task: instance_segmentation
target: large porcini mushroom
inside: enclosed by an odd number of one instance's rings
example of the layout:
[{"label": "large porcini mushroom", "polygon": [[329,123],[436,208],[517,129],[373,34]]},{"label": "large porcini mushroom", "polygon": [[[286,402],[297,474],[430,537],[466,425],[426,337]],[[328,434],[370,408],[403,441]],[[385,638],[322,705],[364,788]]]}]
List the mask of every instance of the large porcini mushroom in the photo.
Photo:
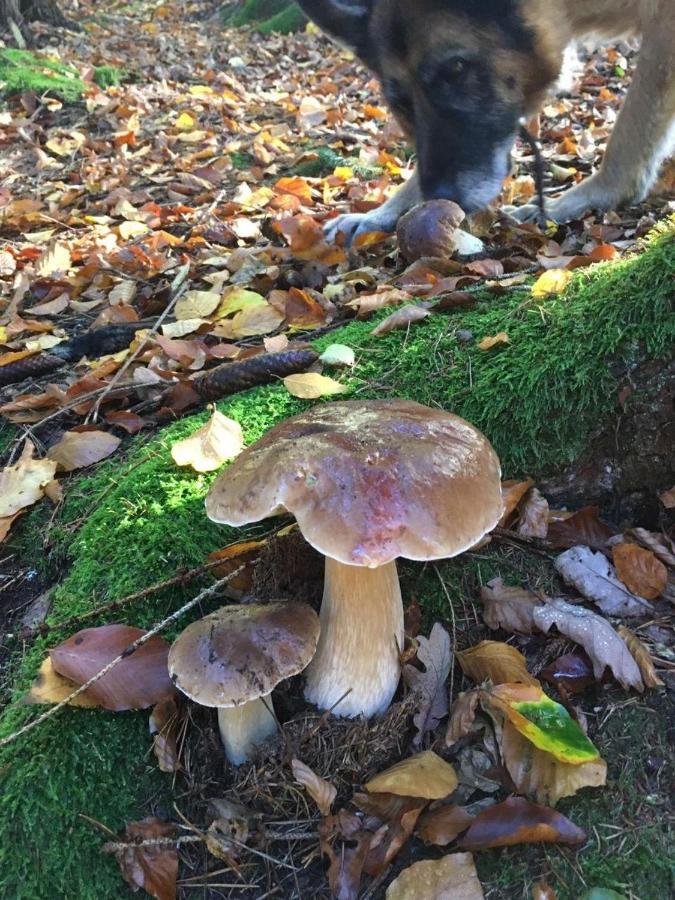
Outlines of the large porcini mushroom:
[{"label": "large porcini mushroom", "polygon": [[395,559],[400,556],[419,561],[451,557],[469,548],[496,525],[502,510],[499,461],[489,442],[476,428],[459,417],[406,400],[324,403],[279,424],[247,449],[214,480],[205,502],[208,516],[217,522],[238,526],[286,511],[294,514],[304,538],[326,557],[320,640],[315,657],[307,670],[306,698],[324,709],[335,706],[338,716],[373,715],[386,709],[397,687],[400,671],[398,654],[403,642],[403,612]]},{"label": "large porcini mushroom", "polygon": [[272,705],[271,692],[279,682],[303,670],[315,652],[320,631],[319,618],[308,604],[290,601],[278,601],[265,604],[235,605],[224,607],[188,626],[170,648],[168,663],[170,676],[179,689],[198,704],[217,708],[220,733],[228,760],[237,765],[247,760],[258,745],[275,732],[277,727]]},{"label": "large porcini mushroom", "polygon": [[400,218],[397,225],[397,236],[401,252],[408,262],[412,262],[423,257],[448,257],[454,255],[467,256],[483,252],[485,248],[482,241],[459,227],[465,219],[465,213],[455,202],[444,199],[435,199],[416,205]]}]

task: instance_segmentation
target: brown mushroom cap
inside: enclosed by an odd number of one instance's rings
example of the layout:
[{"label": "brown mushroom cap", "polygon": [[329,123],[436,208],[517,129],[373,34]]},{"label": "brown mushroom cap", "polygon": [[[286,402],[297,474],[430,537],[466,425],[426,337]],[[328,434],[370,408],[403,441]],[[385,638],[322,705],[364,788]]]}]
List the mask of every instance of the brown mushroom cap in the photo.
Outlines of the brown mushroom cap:
[{"label": "brown mushroom cap", "polygon": [[453,201],[442,199],[435,199],[420,204],[412,208],[399,219],[397,226],[397,236],[401,252],[410,263],[424,256],[444,257],[452,254],[455,248],[454,232],[465,219],[465,212]]},{"label": "brown mushroom cap", "polygon": [[296,674],[306,667],[316,650],[320,628],[318,615],[307,604],[291,601],[279,601],[266,604],[255,604],[224,607],[188,626],[170,648],[168,662],[170,676],[182,692],[203,706],[216,707],[233,707],[269,694],[280,681]]},{"label": "brown mushroom cap", "polygon": [[323,554],[346,564],[377,567],[401,556],[418,561],[453,556],[469,548],[496,525],[502,510],[499,461],[490,443],[473,425],[454,415],[410,401],[397,399],[326,403],[279,423],[241,455],[215,479],[206,499],[207,514],[213,521],[238,526],[289,510],[295,516],[305,539]]}]

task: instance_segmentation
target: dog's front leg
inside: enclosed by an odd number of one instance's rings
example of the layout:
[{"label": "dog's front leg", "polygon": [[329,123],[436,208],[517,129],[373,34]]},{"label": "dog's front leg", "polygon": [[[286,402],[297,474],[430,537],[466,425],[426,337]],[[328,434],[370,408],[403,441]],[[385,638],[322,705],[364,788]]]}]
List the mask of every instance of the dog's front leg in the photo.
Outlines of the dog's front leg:
[{"label": "dog's front leg", "polygon": [[[560,223],[577,219],[588,209],[606,210],[613,209],[623,202],[639,201],[646,195],[657,177],[660,164],[672,150],[675,133],[675,35],[671,27],[664,30],[653,28],[644,34],[636,71],[608,144],[600,169],[594,174],[556,199],[547,202],[546,217]],[[533,219],[537,208],[528,204],[512,212],[521,222]]]},{"label": "dog's front leg", "polygon": [[360,234],[379,231],[388,233],[394,231],[399,218],[422,199],[416,170],[408,181],[404,183],[394,195],[379,207],[368,212],[341,215],[324,223],[324,233],[327,241],[333,243],[339,231],[345,235],[345,243],[348,247],[355,237]]}]

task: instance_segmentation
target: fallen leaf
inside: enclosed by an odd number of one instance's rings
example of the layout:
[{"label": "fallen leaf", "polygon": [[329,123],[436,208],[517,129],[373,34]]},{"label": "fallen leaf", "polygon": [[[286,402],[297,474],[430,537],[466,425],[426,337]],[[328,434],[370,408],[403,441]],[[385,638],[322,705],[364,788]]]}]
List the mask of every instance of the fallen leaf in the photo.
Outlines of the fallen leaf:
[{"label": "fallen leaf", "polygon": [[214,817],[208,828],[205,839],[205,846],[209,853],[216,858],[224,860],[232,868],[238,872],[238,868],[234,860],[241,852],[248,839],[251,827],[256,825],[259,815],[240,804],[223,798],[214,798],[209,803],[208,812]]},{"label": "fallen leaf", "polygon": [[473,820],[468,830],[461,840],[460,845],[462,849],[473,851],[525,843],[550,843],[579,844],[584,842],[586,838],[585,832],[560,813],[548,807],[534,804],[521,797],[511,797],[482,811]]},{"label": "fallen leaf", "polygon": [[251,307],[258,306],[268,306],[267,302],[263,296],[259,293],[238,287],[233,287],[224,293],[221,304],[216,313],[216,318],[232,315]]},{"label": "fallen leaf", "polygon": [[284,320],[284,315],[267,303],[249,306],[236,313],[231,322],[232,336],[237,339],[268,334],[278,328]]},{"label": "fallen leaf", "polygon": [[57,466],[56,461],[49,459],[37,460],[26,458],[11,466],[6,467],[0,471],[0,518],[12,517],[20,510],[37,502],[43,495],[45,485],[53,480]]},{"label": "fallen leaf", "polygon": [[369,793],[380,792],[387,792],[402,796],[430,799],[440,799],[452,793],[457,785],[457,778],[453,767],[432,751],[422,751],[394,765],[370,779],[364,786]]},{"label": "fallen leaf", "polygon": [[477,345],[478,349],[485,351],[502,344],[507,345],[511,343],[509,336],[506,332],[502,331],[492,336],[485,336]]},{"label": "fallen leaf", "polygon": [[520,509],[519,521],[516,529],[518,534],[525,537],[545,538],[548,530],[548,515],[549,507],[547,499],[533,486],[527,493]]},{"label": "fallen leaf", "polygon": [[531,295],[535,298],[543,298],[551,295],[562,293],[572,278],[572,272],[566,269],[552,268],[544,272],[533,285],[531,291]]},{"label": "fallen leaf", "polygon": [[446,747],[451,747],[460,739],[469,734],[475,720],[479,694],[477,690],[473,690],[466,692],[461,692],[455,700],[451,708],[449,720],[445,738]]},{"label": "fallen leaf", "polygon": [[280,334],[272,337],[264,337],[263,341],[266,353],[276,353],[285,351],[289,346],[289,342],[288,337],[284,334]]},{"label": "fallen leaf", "polygon": [[[155,817],[149,817],[137,822],[128,823],[119,841],[132,845],[120,850],[115,850],[114,854],[126,882],[135,891],[141,888],[157,900],[175,900],[178,871],[177,847],[175,843],[140,845],[142,841],[175,836],[176,832],[175,826]],[[137,843],[141,846],[132,846]]]},{"label": "fallen leaf", "polygon": [[618,575],[620,579],[632,593],[649,600],[655,599],[665,590],[668,579],[668,573],[665,565],[657,558],[653,552],[636,544],[623,542],[612,545],[612,559]]},{"label": "fallen leaf", "polygon": [[505,585],[500,577],[491,580],[481,590],[481,598],[483,605],[483,617],[488,627],[494,630],[501,628],[506,631],[524,634],[531,634],[534,629],[534,623],[533,616],[534,610],[543,605],[542,601],[536,594],[523,588]]},{"label": "fallen leaf", "polygon": [[580,693],[596,682],[592,664],[586,653],[581,652],[573,654],[566,654],[560,657],[540,672],[541,678],[556,687],[558,691],[573,694]]},{"label": "fallen leaf", "polygon": [[293,396],[303,399],[317,399],[323,396],[328,396],[347,392],[349,388],[329,377],[311,372],[288,375],[282,380],[288,392]]},{"label": "fallen leaf", "polygon": [[[175,690],[168,674],[168,660],[169,644],[157,636],[153,636],[133,653],[123,659],[84,693],[101,707],[115,711],[146,708],[173,694]],[[141,629],[119,624],[114,624],[81,630],[64,642],[49,651],[54,668],[60,674],[79,685],[84,684],[146,632]]]},{"label": "fallen leaf", "polygon": [[23,510],[18,510],[17,512],[9,516],[0,517],[0,544],[4,541],[10,533],[11,527],[15,520],[22,514]]},{"label": "fallen leaf", "polygon": [[329,344],[318,359],[325,365],[331,367],[353,367],[355,364],[355,354],[353,349],[345,345],[339,344]]},{"label": "fallen leaf", "polygon": [[572,585],[585,597],[591,600],[607,615],[622,616],[634,616],[643,615],[651,610],[648,602],[632,593],[624,584],[617,579],[608,560],[601,552],[594,552],[586,546],[573,547],[559,555],[554,561],[554,566],[566,583]]},{"label": "fallen leaf", "polygon": [[319,824],[318,830],[321,852],[329,861],[327,874],[330,888],[334,897],[340,900],[357,900],[363,868],[374,833],[364,828],[360,819],[355,815],[342,809],[337,815],[325,817]]},{"label": "fallen leaf", "polygon": [[463,651],[456,651],[456,656],[462,670],[468,677],[479,684],[486,680],[490,680],[493,684],[512,683],[520,683],[539,686],[539,681],[528,673],[524,656],[513,646],[497,641],[485,640],[474,646]]},{"label": "fallen leaf", "polygon": [[594,674],[598,681],[602,678],[605,668],[609,667],[615,679],[625,688],[633,687],[640,692],[644,689],[639,669],[619,635],[604,618],[591,611],[578,606],[574,606],[559,598],[555,598],[548,601],[546,605],[538,607],[533,614],[535,626],[546,634],[554,624],[560,632],[583,647],[592,661]]},{"label": "fallen leaf", "polygon": [[557,900],[557,893],[546,881],[540,880],[533,885],[532,892],[532,900]]},{"label": "fallen leaf", "polygon": [[152,710],[149,721],[149,731],[154,736],[153,743],[153,751],[157,759],[159,768],[162,772],[173,773],[181,770],[182,766],[180,762],[178,748],[178,736],[182,722],[182,717],[175,696],[168,696],[158,702]]},{"label": "fallen leaf", "polygon": [[548,528],[547,541],[554,548],[568,548],[579,545],[588,546],[595,550],[604,550],[608,541],[614,534],[614,530],[599,518],[599,509],[595,506],[587,506],[579,510],[567,518],[551,521]]},{"label": "fallen leaf", "polygon": [[[64,700],[78,688],[79,684],[62,676],[54,669],[51,657],[47,656],[42,663],[38,674],[27,694],[21,699],[24,704],[55,704]],[[84,692],[70,701],[68,705],[91,708],[98,706],[97,702]]]},{"label": "fallen leaf", "polygon": [[452,804],[448,804],[429,811],[424,812],[418,821],[416,833],[425,843],[440,846],[445,846],[457,838],[473,821],[474,817],[463,808]]},{"label": "fallen leaf", "polygon": [[363,872],[375,878],[385,870],[407,842],[412,834],[422,810],[427,804],[427,800],[419,798],[405,797],[398,797],[400,802],[395,812],[374,832],[363,868]]},{"label": "fallen leaf", "polygon": [[664,506],[668,509],[675,508],[675,485],[669,489],[659,494],[659,499]]},{"label": "fallen leaf", "polygon": [[262,541],[241,541],[210,553],[208,557],[209,562],[219,560],[220,564],[211,570],[215,578],[222,578],[230,574],[244,564],[244,569],[239,573],[228,583],[227,587],[230,592],[234,591],[241,596],[252,588],[254,564],[259,557],[260,553],[266,542]]},{"label": "fallen leaf", "polygon": [[403,870],[388,887],[385,896],[387,900],[483,900],[484,894],[476,870],[472,853],[451,853],[439,859],[420,861]]},{"label": "fallen leaf", "polygon": [[58,443],[53,445],[47,452],[47,457],[55,462],[60,470],[68,472],[94,464],[111,455],[121,443],[121,439],[107,432],[96,430],[79,432],[74,431],[66,432]]},{"label": "fallen leaf", "polygon": [[657,675],[652,658],[647,647],[630,629],[623,625],[619,625],[617,632],[624,642],[639,667],[644,685],[648,688],[663,687],[664,683]]},{"label": "fallen leaf", "polygon": [[450,638],[447,632],[439,623],[435,623],[428,639],[423,636],[418,636],[417,657],[424,666],[423,672],[411,665],[404,665],[403,670],[403,677],[415,697],[416,711],[412,719],[417,731],[413,741],[413,746],[420,746],[427,733],[434,730],[440,721],[448,713],[448,697],[445,683],[449,673],[451,664]]},{"label": "fallen leaf", "polygon": [[71,253],[65,245],[56,243],[45,251],[36,264],[36,274],[41,277],[53,276],[57,273],[66,273],[72,267]]},{"label": "fallen leaf", "polygon": [[128,434],[136,434],[149,423],[139,415],[127,410],[110,411],[105,414],[105,420],[108,424],[123,428]]},{"label": "fallen leaf", "polygon": [[659,560],[668,566],[675,567],[675,545],[666,536],[637,527],[629,530],[626,534],[652,551]]},{"label": "fallen leaf", "polygon": [[532,486],[534,482],[531,478],[522,481],[512,480],[502,482],[501,489],[502,494],[503,512],[498,524],[501,527],[505,527],[509,519],[518,506],[522,499]]},{"label": "fallen leaf", "polygon": [[388,333],[396,329],[405,328],[411,324],[428,317],[431,314],[429,310],[419,305],[407,305],[391,314],[381,321],[370,333],[374,336],[380,336]]},{"label": "fallen leaf", "polygon": [[238,422],[231,419],[214,409],[209,420],[189,437],[175,443],[171,448],[171,455],[175,463],[180,466],[191,466],[195,472],[207,472],[216,470],[227,460],[235,457],[242,451],[244,443],[242,429]]},{"label": "fallen leaf", "polygon": [[410,293],[396,288],[387,288],[371,294],[361,294],[356,298],[345,305],[357,309],[357,319],[365,319],[373,313],[384,308],[408,303],[413,299]]},{"label": "fallen leaf", "polygon": [[308,766],[295,757],[291,762],[291,766],[295,780],[305,788],[317,805],[322,816],[330,815],[331,806],[337,794],[337,790],[334,785],[318,775]]}]

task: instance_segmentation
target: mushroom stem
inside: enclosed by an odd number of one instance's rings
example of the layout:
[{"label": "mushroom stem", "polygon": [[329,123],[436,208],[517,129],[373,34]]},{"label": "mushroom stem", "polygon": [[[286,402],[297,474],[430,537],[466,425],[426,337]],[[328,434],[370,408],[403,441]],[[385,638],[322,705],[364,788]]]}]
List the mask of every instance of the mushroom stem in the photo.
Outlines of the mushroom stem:
[{"label": "mushroom stem", "polygon": [[238,706],[218,709],[218,721],[220,733],[227,757],[235,765],[239,765],[247,761],[254,752],[256,747],[277,731],[277,724],[274,716],[271,693],[262,698],[255,699]]},{"label": "mushroom stem", "polygon": [[350,689],[350,693],[338,703],[334,711],[337,716],[352,717],[362,714],[369,716],[385,711],[393,698],[400,676],[399,651],[403,644],[403,608],[395,560],[375,569],[348,565],[326,557],[323,601],[320,614],[321,631],[316,654],[306,670],[305,699],[323,709],[330,709]]}]

